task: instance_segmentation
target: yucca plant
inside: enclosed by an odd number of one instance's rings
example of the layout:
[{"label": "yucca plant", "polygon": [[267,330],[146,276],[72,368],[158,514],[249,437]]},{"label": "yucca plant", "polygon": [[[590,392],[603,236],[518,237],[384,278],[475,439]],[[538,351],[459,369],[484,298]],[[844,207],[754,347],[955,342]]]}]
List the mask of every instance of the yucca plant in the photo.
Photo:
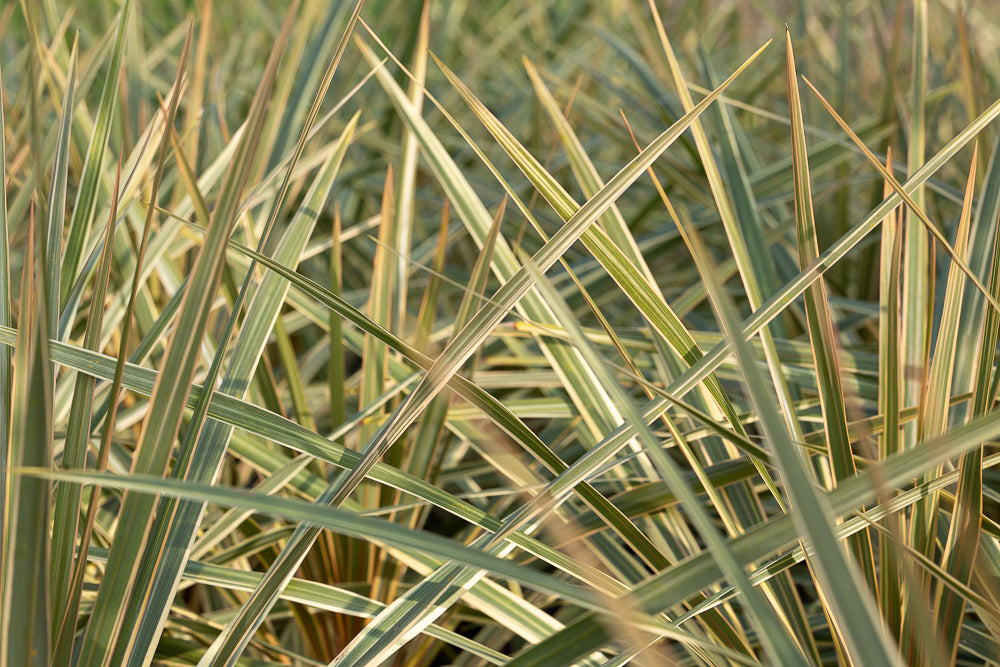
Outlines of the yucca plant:
[{"label": "yucca plant", "polygon": [[0,563],[0,664],[11,665],[748,665],[1000,665],[1000,503],[997,339],[1000,334],[1000,156],[993,121],[1000,115],[995,16],[973,2],[968,15],[946,3],[662,3],[419,3],[408,0],[252,2],[32,0],[0,8],[0,160],[6,188],[0,197]]}]

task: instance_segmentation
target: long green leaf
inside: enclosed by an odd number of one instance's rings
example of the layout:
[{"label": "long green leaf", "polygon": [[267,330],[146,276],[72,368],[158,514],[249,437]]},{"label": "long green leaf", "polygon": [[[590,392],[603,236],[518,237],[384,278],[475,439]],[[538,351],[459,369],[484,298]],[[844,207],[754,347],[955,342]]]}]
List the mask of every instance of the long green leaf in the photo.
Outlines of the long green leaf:
[{"label": "long green leaf", "polygon": [[[48,276],[46,281],[50,291],[48,300],[49,308],[48,321],[54,324],[59,321],[60,303],[59,293],[62,263],[62,243],[65,220],[65,202],[69,161],[69,145],[71,137],[71,124],[74,113],[78,40],[74,40],[73,48],[67,68],[67,82],[62,104],[63,110],[52,168],[51,181],[49,192],[47,232],[47,254],[45,266]],[[57,579],[58,586],[66,583]]]},{"label": "long green leaf", "polygon": [[[964,585],[970,583],[979,545],[983,512],[983,452],[981,446],[966,453],[959,463],[960,479],[947,537],[944,544],[943,564],[945,571]],[[938,354],[944,359],[939,364],[946,367],[937,374],[942,380],[934,386],[936,393],[929,396],[929,401],[938,401],[950,394],[954,386],[942,386],[945,378],[953,383],[960,379],[954,377],[959,348],[957,332],[963,295],[952,291],[965,289],[953,266],[949,279],[939,341],[935,349],[934,369],[938,366]],[[944,643],[944,659],[955,661],[958,649],[965,601],[941,583],[937,585],[936,617]],[[996,348],[998,313],[995,309],[988,309],[984,321],[982,346],[977,363],[979,367],[974,387],[973,415],[986,413],[989,387],[989,368],[992,364],[987,350]],[[973,156],[966,195],[960,220],[956,249],[963,248],[970,232],[972,213],[972,193],[975,182],[977,146]],[[991,295],[996,296],[1000,288],[1000,277],[993,270],[990,280]],[[947,406],[937,414],[941,433],[947,429]]]},{"label": "long green leaf", "polygon": [[7,491],[9,505],[3,526],[3,597],[0,604],[0,661],[10,665],[43,666],[49,664],[51,637],[50,585],[50,484],[41,480],[24,477],[16,473],[17,466],[37,466],[44,470],[52,466],[53,435],[52,426],[52,375],[47,344],[49,336],[46,277],[44,269],[45,247],[44,221],[31,219],[21,283],[20,302],[23,306],[19,317],[11,409],[13,417],[7,459],[14,469]]},{"label": "long green leaf", "polygon": [[[805,308],[818,383],[832,477],[837,482],[857,473],[848,429],[847,407],[838,352],[839,345],[825,282],[821,277],[805,292]],[[795,214],[800,264],[806,266],[815,260],[819,254],[802,112],[791,36],[786,32],[787,62],[787,76],[789,89],[795,200]],[[867,532],[862,532],[850,540],[851,550],[870,590],[877,591],[871,540]]]},{"label": "long green leaf", "polygon": [[132,0],[123,0],[116,25],[115,39],[102,90],[97,116],[80,179],[64,252],[59,291],[63,298],[68,294],[76,276],[86,238],[89,234],[97,203],[97,190],[103,170],[103,163],[117,102],[122,59],[126,43],[126,28],[131,12]]},{"label": "long green leaf", "polygon": [[[0,327],[10,328],[12,324],[11,314],[10,253],[8,215],[6,188],[0,188]],[[8,410],[0,410],[0,526],[7,526],[9,522],[9,493],[11,481],[10,465],[12,416]],[[0,405],[12,405],[12,397],[13,353],[7,345],[0,349]],[[7,164],[6,160],[5,123],[3,108],[3,96],[2,73],[0,73],[0,175],[6,182]],[[0,571],[0,605],[3,604],[6,576]],[[0,536],[0,554],[7,554],[7,539],[5,533]]]},{"label": "long green leaf", "polygon": [[[879,380],[878,406],[883,418],[883,428],[879,440],[879,457],[884,459],[901,451],[900,428],[900,402],[902,395],[899,341],[899,270],[902,241],[899,210],[891,210],[882,222],[880,255]],[[898,639],[901,630],[902,612],[901,578],[899,571],[900,558],[894,544],[884,533],[880,533],[879,599],[883,620]],[[898,534],[901,530],[899,516],[892,516],[886,521]],[[887,196],[891,193],[891,187],[887,182],[883,193]],[[891,150],[887,160],[887,167],[892,167]]]},{"label": "long green leaf", "polygon": [[[918,189],[912,194],[915,207],[907,209],[903,229],[901,316],[902,327],[900,339],[904,368],[911,370],[904,375],[903,406],[921,405],[926,377],[931,336],[934,286],[929,280],[927,268],[932,259],[926,232],[917,222],[917,210],[922,210],[926,202],[924,189]],[[926,145],[926,103],[928,79],[929,23],[927,0],[915,0],[912,5],[913,48],[911,65],[910,116],[907,140],[907,173],[912,174],[924,160]],[[906,650],[905,655],[912,665],[932,659],[926,650],[932,638],[916,629],[922,623],[930,620],[924,611],[932,603],[925,577],[915,590],[910,591],[910,597],[920,599],[921,603],[905,608],[901,644]],[[914,507],[909,523],[909,543],[922,553],[933,558],[936,550],[936,513],[930,504],[919,503]],[[916,424],[906,424],[903,429],[903,447],[914,447],[919,438]]]}]

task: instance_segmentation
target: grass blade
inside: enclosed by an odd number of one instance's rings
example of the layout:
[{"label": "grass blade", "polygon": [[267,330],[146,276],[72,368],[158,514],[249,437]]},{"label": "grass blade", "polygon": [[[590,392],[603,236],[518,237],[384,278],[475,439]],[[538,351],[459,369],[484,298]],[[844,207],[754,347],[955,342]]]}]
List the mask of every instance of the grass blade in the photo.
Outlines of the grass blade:
[{"label": "grass blade", "polygon": [[[76,79],[76,67],[78,40],[75,39],[67,71],[67,84],[63,100],[63,111],[52,169],[48,206],[47,245],[46,270],[48,274],[47,282],[50,292],[48,300],[49,307],[48,322],[55,323],[59,322],[60,302],[59,294],[62,262],[62,248],[69,155],[70,132],[75,102],[74,94]],[[56,581],[56,585],[62,585],[64,581]]]},{"label": "grass blade", "polygon": [[[965,586],[970,583],[978,554],[983,513],[983,450],[980,446],[965,453],[959,463],[960,478],[947,537],[944,543],[943,569]],[[956,661],[966,600],[947,588],[942,581],[938,586],[935,618],[944,642],[943,651],[946,660]],[[978,371],[973,389],[974,395],[972,414],[978,416],[986,413],[988,404],[990,366],[992,357],[991,350],[995,349],[1000,313],[993,309],[988,309],[984,318],[981,348],[977,362]],[[959,228],[959,235],[968,234],[972,210],[971,196],[975,180],[977,149],[973,156],[966,199]],[[995,252],[990,279],[991,294],[995,297],[1000,293],[1000,280],[997,264],[1000,259]],[[953,355],[958,355],[958,339],[952,338],[954,346],[951,351]],[[960,322],[959,313],[952,312],[951,317]],[[953,276],[949,275],[949,295]],[[994,221],[994,234],[1000,229]],[[956,248],[964,244],[956,239]],[[960,294],[953,301],[963,301]],[[946,320],[942,319],[942,330]]]},{"label": "grass blade", "polygon": [[[900,210],[891,210],[882,222],[880,265],[879,410],[883,416],[884,424],[879,441],[879,455],[882,460],[901,451],[900,428],[900,402],[902,395],[899,338],[899,269],[902,244]],[[893,540],[888,539],[885,533],[879,532],[880,555],[879,587],[880,607],[884,621],[897,638],[900,637],[903,605],[901,584],[900,559]],[[897,535],[902,534],[899,516],[889,516],[886,526]],[[884,195],[889,196],[892,187],[886,182]],[[891,150],[886,162],[888,168],[892,167]]]},{"label": "grass blade", "polygon": [[[0,327],[10,328],[12,324],[11,311],[10,250],[6,187],[0,187]],[[4,408],[0,413],[0,526],[7,526],[9,522],[9,506],[8,502],[11,480],[10,465],[12,414]],[[12,386],[13,364],[12,352],[6,345],[0,349],[0,405],[12,405]],[[4,99],[2,81],[2,73],[0,73],[0,176],[5,184],[7,171],[5,131],[5,120],[3,110]],[[0,554],[6,554],[7,542],[6,533],[0,530]],[[0,605],[3,605],[6,575],[0,572]]]},{"label": "grass blade", "polygon": [[14,470],[8,482],[8,506],[3,527],[3,598],[0,602],[0,655],[4,664],[38,666],[48,665],[51,647],[50,575],[50,537],[48,527],[50,512],[50,483],[20,475],[16,469],[23,466],[36,466],[46,470],[52,466],[53,435],[52,428],[52,374],[47,345],[49,336],[46,276],[44,271],[45,235],[43,223],[32,216],[21,284],[21,309],[15,355],[11,413],[14,417],[6,457]]},{"label": "grass blade", "polygon": [[58,291],[64,299],[76,278],[85,241],[89,234],[97,202],[98,181],[102,174],[103,162],[111,127],[112,118],[116,108],[123,54],[125,48],[127,27],[133,2],[129,0],[123,0],[119,13],[111,59],[109,63],[102,90],[100,104],[82,172],[63,256],[62,273]]},{"label": "grass blade", "polygon": [[[848,427],[847,408],[838,353],[839,346],[825,282],[821,277],[805,292],[805,306],[810,339],[818,381],[832,477],[837,482],[857,474]],[[791,125],[795,199],[795,212],[800,264],[806,267],[818,257],[818,244],[801,104],[792,44],[790,34],[786,32],[787,59]],[[850,540],[850,548],[870,590],[877,590],[871,541],[867,532],[861,532]]]}]

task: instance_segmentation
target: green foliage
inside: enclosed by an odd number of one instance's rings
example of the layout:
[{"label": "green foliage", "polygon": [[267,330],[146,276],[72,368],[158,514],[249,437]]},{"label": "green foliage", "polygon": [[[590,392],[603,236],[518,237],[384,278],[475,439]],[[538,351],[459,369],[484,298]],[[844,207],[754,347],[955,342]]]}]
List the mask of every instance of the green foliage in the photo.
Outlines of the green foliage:
[{"label": "green foliage", "polygon": [[1000,420],[996,350],[1000,319],[1000,177],[997,18],[974,3],[891,3],[551,2],[107,0],[38,0],[0,8],[0,405],[0,665],[626,665],[980,665],[1000,657]]}]

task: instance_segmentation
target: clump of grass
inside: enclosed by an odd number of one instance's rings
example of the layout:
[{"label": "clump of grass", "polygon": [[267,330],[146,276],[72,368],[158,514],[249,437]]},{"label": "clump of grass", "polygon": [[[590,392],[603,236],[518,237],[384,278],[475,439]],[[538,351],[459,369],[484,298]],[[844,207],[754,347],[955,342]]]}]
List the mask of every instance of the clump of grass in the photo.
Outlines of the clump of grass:
[{"label": "clump of grass", "polygon": [[3,520],[1,662],[13,665],[457,664],[982,665],[1000,656],[1000,547],[995,354],[1000,323],[1000,151],[996,151],[996,18],[916,0],[893,8],[678,5],[631,3],[293,3],[92,3],[46,0],[0,10],[0,155],[6,187],[0,202],[0,516]]}]

